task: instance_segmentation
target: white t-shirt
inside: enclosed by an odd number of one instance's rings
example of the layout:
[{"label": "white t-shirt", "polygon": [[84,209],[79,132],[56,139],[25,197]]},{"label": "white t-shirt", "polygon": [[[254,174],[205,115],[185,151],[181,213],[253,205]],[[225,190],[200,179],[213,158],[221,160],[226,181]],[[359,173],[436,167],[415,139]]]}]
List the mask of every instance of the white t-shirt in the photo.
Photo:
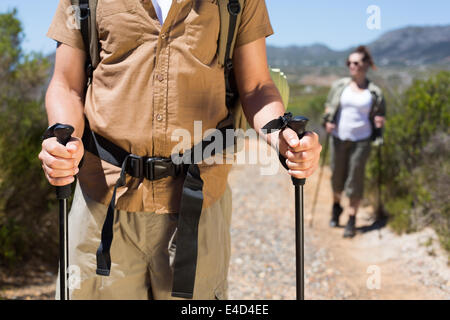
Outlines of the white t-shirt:
[{"label": "white t-shirt", "polygon": [[361,92],[356,92],[349,86],[347,86],[342,93],[340,101],[340,110],[337,116],[337,127],[332,134],[342,140],[358,141],[366,139],[370,137],[372,132],[372,127],[369,119],[372,103],[372,96],[369,90],[367,89]]},{"label": "white t-shirt", "polygon": [[152,0],[153,5],[155,9],[156,13],[161,25],[163,25],[164,21],[165,20],[167,16],[169,11],[172,4],[172,0]]}]

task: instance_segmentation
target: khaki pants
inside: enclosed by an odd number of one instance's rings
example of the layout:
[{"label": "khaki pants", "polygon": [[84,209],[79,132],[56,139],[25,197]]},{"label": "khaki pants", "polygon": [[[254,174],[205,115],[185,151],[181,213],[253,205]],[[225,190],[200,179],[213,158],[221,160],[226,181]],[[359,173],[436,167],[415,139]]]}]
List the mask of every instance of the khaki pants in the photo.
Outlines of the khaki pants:
[{"label": "khaki pants", "polygon": [[364,194],[365,167],[371,151],[371,143],[370,139],[353,142],[354,141],[343,141],[332,135],[331,148],[331,163],[332,177],[331,181],[332,187],[334,193],[340,193],[345,190],[347,196],[351,199],[362,199]]},{"label": "khaki pants", "polygon": [[[69,269],[71,273],[69,284],[71,299],[180,299],[171,297],[177,221],[177,214],[157,214],[150,212],[131,212],[115,210],[114,235],[111,250],[111,273],[109,277],[96,275],[96,251],[100,243],[101,229],[107,211],[107,207],[88,198],[77,183],[73,202],[69,217]],[[198,255],[194,294],[194,299],[227,299],[227,278],[230,256],[231,191],[228,185],[224,195],[210,207],[202,210],[199,226]],[[59,275],[56,287],[56,299],[59,299]]]}]

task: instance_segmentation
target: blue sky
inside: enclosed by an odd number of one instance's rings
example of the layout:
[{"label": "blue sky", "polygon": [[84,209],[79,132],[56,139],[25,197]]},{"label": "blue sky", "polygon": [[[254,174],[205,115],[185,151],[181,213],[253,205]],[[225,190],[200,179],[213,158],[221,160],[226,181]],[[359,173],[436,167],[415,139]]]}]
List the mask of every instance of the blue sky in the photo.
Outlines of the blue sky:
[{"label": "blue sky", "polygon": [[[329,0],[266,0],[272,24],[275,34],[267,39],[267,44],[282,46],[295,44],[302,45],[316,43],[323,43],[334,49],[344,49],[360,43],[368,43],[387,31],[409,25],[439,25],[450,24],[450,0],[442,0],[412,1],[402,0],[347,0],[343,1]],[[14,7],[18,7],[19,17],[23,24],[26,37],[23,44],[26,51],[34,50],[49,53],[53,51],[55,47],[54,42],[45,36],[59,0],[0,0],[0,12],[4,12]],[[381,30],[369,30],[365,24],[370,15],[365,12],[370,5],[376,5],[381,9]]]}]

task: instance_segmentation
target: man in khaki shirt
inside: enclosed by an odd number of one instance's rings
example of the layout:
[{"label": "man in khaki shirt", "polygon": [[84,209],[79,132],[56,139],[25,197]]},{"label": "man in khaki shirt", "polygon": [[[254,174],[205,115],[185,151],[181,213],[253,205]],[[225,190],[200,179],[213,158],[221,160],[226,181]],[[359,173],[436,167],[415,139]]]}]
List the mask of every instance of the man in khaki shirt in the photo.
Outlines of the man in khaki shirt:
[{"label": "man in khaki shirt", "polygon": [[[178,142],[171,139],[175,129],[185,129],[194,137],[194,121],[201,121],[202,133],[217,126],[228,114],[225,99],[224,69],[217,61],[217,46],[220,24],[217,0],[174,0],[162,26],[150,0],[98,0],[96,25],[100,43],[100,62],[94,72],[91,84],[84,93],[86,52],[80,30],[74,27],[71,17],[70,0],[61,0],[47,35],[60,43],[56,52],[55,70],[45,98],[49,124],[60,123],[71,124],[75,129],[72,140],[64,147],[53,138],[44,141],[40,155],[46,177],[52,185],[61,186],[73,182],[76,174],[78,181],[69,220],[70,248],[70,264],[79,266],[80,280],[78,287],[71,290],[71,297],[83,299],[170,299],[171,283],[173,276],[173,254],[176,247],[176,230],[184,177],[180,176],[151,181],[127,176],[125,186],[117,189],[114,228],[114,241],[111,248],[112,265],[110,278],[95,275],[95,252],[100,240],[100,230],[121,169],[84,150],[82,140],[86,118],[92,131],[107,139],[128,152],[137,155],[169,158]],[[246,0],[239,26],[233,59],[236,79],[244,112],[250,125],[285,156],[292,176],[307,179],[317,168],[321,149],[317,134],[309,132],[299,141],[295,132],[289,129],[266,135],[260,130],[266,123],[284,114],[282,100],[270,77],[266,57],[265,38],[273,33],[264,0]],[[232,165],[199,163],[200,175],[203,182],[203,200],[198,235],[198,260],[194,299],[226,298],[226,280],[229,261],[229,227],[231,216],[231,194],[226,179]]]}]

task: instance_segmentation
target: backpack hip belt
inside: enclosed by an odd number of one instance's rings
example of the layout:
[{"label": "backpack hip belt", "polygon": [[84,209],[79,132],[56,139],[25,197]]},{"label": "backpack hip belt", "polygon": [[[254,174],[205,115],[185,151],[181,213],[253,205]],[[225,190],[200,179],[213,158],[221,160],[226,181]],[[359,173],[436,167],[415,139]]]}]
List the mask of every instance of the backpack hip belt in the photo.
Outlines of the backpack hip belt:
[{"label": "backpack hip belt", "polygon": [[[136,178],[145,178],[153,181],[171,176],[176,177],[180,175],[185,175],[178,218],[176,255],[175,253],[172,296],[191,299],[193,295],[197,260],[198,236],[198,228],[203,202],[203,181],[200,175],[200,170],[197,163],[194,164],[196,148],[201,148],[203,156],[203,150],[214,142],[214,133],[181,155],[183,162],[176,164],[169,158],[140,156],[129,153],[105,138],[91,130],[87,118],[85,118],[85,128],[82,139],[85,150],[90,152],[106,162],[121,168],[120,176],[114,187],[113,195],[108,208],[101,233],[101,242],[97,250],[97,267],[96,271],[97,275],[110,276],[111,262],[110,250],[113,238],[113,227],[117,188],[124,186],[126,182],[126,174]],[[222,135],[226,137],[226,130],[233,129],[231,118],[227,118],[219,124],[218,129]],[[231,147],[235,147],[235,140],[229,141],[225,138],[222,150],[213,149],[212,156],[217,152],[229,151]]]}]

